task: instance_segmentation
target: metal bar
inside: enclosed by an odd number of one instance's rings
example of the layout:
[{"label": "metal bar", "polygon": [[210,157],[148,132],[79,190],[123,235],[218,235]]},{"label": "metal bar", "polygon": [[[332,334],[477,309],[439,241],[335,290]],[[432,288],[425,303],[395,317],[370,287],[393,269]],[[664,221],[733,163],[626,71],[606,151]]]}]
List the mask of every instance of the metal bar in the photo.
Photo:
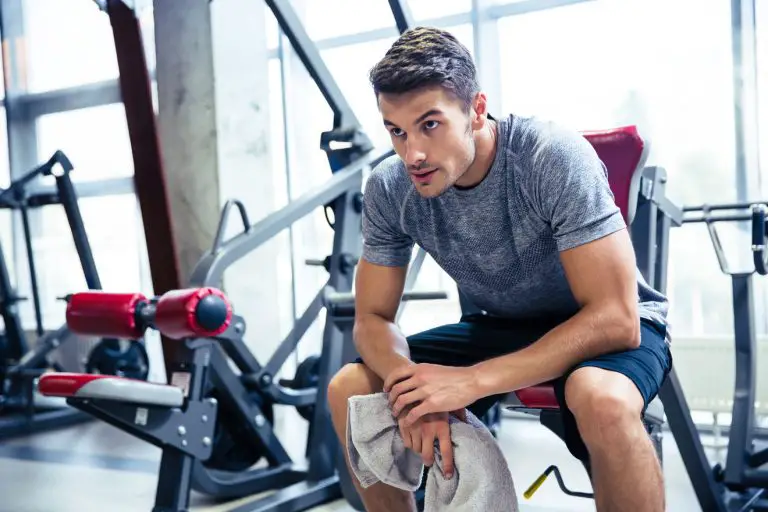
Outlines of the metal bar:
[{"label": "metal bar", "polygon": [[402,34],[403,33],[410,28],[415,26],[414,18],[406,0],[389,0],[389,4],[393,14],[398,32]]},{"label": "metal bar", "polygon": [[18,299],[16,290],[12,286],[9,272],[2,246],[2,241],[0,241],[0,313],[3,317],[5,333],[5,341],[0,347],[4,351],[3,358],[3,362],[1,368],[5,365],[5,359],[18,360],[29,350],[29,348],[18,311],[17,301]]},{"label": "metal bar", "polygon": [[702,510],[710,512],[726,512],[726,508],[722,498],[723,490],[721,485],[715,481],[712,469],[702,446],[696,426],[693,422],[687,402],[679,380],[673,366],[659,392],[665,411],[670,429],[674,437],[697,499]]},{"label": "metal bar", "polygon": [[102,106],[119,103],[121,99],[121,93],[118,79],[105,81],[38,93],[27,94],[11,101],[16,101],[30,119],[40,117],[54,113]]},{"label": "metal bar", "polygon": [[656,209],[654,204],[648,199],[641,197],[638,204],[634,218],[630,227],[630,232],[633,246],[635,250],[637,265],[646,282],[650,284],[655,283],[656,243],[656,220],[655,215]]},{"label": "metal bar", "polygon": [[[136,195],[142,214],[154,292],[160,294],[181,287],[182,283],[170,220],[169,198],[163,170],[151,91],[151,78],[147,68],[139,23],[131,9],[119,0],[107,0],[107,10],[112,26],[119,70],[119,80],[122,100],[124,104],[134,164],[134,176]],[[167,354],[168,344],[164,341],[163,348]],[[166,367],[171,362],[166,358]]]},{"label": "metal bar", "polygon": [[[115,178],[103,180],[73,183],[74,188],[76,193],[79,198],[94,197],[101,197],[111,195],[132,194],[135,192],[134,185],[134,181],[132,177],[125,177],[123,178]],[[55,185],[34,185],[29,187],[29,192],[28,201],[34,205],[36,196],[47,196],[56,195],[56,189]]]},{"label": "metal bar", "polygon": [[68,222],[72,233],[74,244],[80,260],[86,282],[89,289],[100,289],[102,288],[92,251],[78,204],[78,200],[68,172],[64,172],[62,175],[56,176],[56,183],[59,199],[65,211]]},{"label": "metal bar", "polygon": [[734,316],[735,350],[735,386],[733,398],[732,417],[724,479],[726,485],[742,483],[744,474],[748,466],[748,459],[753,449],[752,433],[754,426],[754,416],[757,345],[753,314],[754,308],[754,297],[752,274],[737,274],[732,277],[732,285]]},{"label": "metal bar", "polygon": [[260,380],[266,375],[270,376],[270,380],[276,375],[285,363],[288,358],[295,350],[298,344],[301,340],[319,314],[323,307],[322,299],[323,293],[323,287],[321,289],[306,309],[302,316],[298,319],[291,330],[275,351],[267,363],[259,373],[257,378]]},{"label": "metal bar", "polygon": [[754,200],[756,201],[731,203],[713,204],[706,204],[682,207],[683,212],[704,211],[708,210],[712,211],[734,209],[742,209],[746,210],[751,208],[755,204],[768,204],[768,200]]},{"label": "metal bar", "polygon": [[[317,399],[312,420],[312,427],[309,440],[309,480],[320,481],[334,475],[336,470],[338,442],[331,419],[327,398],[327,388],[331,378],[335,375],[354,353],[354,344],[348,328],[340,330],[333,320],[333,315],[329,312],[324,328],[323,347],[318,368]],[[357,255],[360,250],[360,231],[361,213],[355,206],[355,191],[349,189],[348,193],[339,196],[334,202],[335,219],[333,244],[328,284],[331,289],[346,293],[352,289],[354,278],[354,269],[341,265],[341,255]]]},{"label": "metal bar", "polygon": [[19,210],[22,221],[23,230],[27,255],[27,260],[30,277],[30,285],[33,301],[33,307],[36,324],[36,332],[38,336],[42,336],[44,329],[42,321],[42,315],[39,290],[39,285],[37,277],[37,271],[35,263],[28,207],[22,199],[19,206]]},{"label": "metal bar", "polygon": [[705,222],[709,223],[716,222],[727,222],[744,221],[748,221],[752,219],[751,214],[745,214],[741,215],[735,214],[733,215],[723,215],[711,216],[707,215],[698,217],[686,218],[683,219],[683,223],[694,223]]},{"label": "metal bar", "polygon": [[520,15],[582,3],[596,0],[526,0],[524,1],[512,2],[493,6],[488,9],[488,17],[497,19],[510,16]]},{"label": "metal bar", "polygon": [[355,128],[361,125],[320,55],[319,51],[306,32],[300,20],[294,11],[288,0],[264,0],[273,13],[280,27],[291,43],[294,49],[327,102],[334,113],[334,128]]},{"label": "metal bar", "polygon": [[223,243],[218,252],[205,254],[195,267],[189,280],[190,286],[219,286],[226,268],[245,256],[295,222],[318,208],[327,204],[348,191],[359,191],[362,186],[362,171],[371,157],[364,156],[333,175],[331,179],[316,190],[308,192],[282,209],[274,213],[252,226],[248,233],[242,233]]}]

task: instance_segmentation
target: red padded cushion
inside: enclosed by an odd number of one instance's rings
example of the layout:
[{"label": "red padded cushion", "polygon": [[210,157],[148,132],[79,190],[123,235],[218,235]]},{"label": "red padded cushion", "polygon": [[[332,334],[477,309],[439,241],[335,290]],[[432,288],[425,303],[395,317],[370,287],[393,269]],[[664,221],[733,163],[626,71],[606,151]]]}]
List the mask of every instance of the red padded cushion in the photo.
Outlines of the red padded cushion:
[{"label": "red padded cushion", "polygon": [[43,396],[72,397],[76,395],[77,391],[90,382],[95,380],[113,377],[109,375],[68,373],[60,372],[45,374],[41,376],[38,382],[38,390]]},{"label": "red padded cushion", "polygon": [[615,197],[615,201],[627,223],[631,222],[629,209],[632,190],[632,179],[644,164],[644,157],[645,143],[634,125],[599,131],[582,131],[583,136],[590,142],[607,169],[607,174],[610,187]]},{"label": "red padded cushion", "polygon": [[559,409],[559,405],[556,396],[553,385],[549,383],[542,384],[519,390],[515,392],[518,399],[523,406],[532,409]]},{"label": "red padded cushion", "polygon": [[[213,288],[196,288],[171,291],[164,294],[158,301],[156,305],[155,325],[160,332],[170,338],[179,339],[193,337],[209,337],[216,336],[222,333],[229,327],[232,316],[232,307],[226,297],[220,290]],[[227,316],[220,326],[212,330],[204,328],[197,320],[197,307],[201,300],[209,295],[213,295],[223,300],[227,310]]]},{"label": "red padded cushion", "polygon": [[137,303],[148,300],[144,295],[136,293],[123,294],[98,291],[91,291],[73,294],[70,298],[66,311],[66,319],[67,327],[74,333],[85,335],[134,339],[141,337],[143,333],[136,323],[135,314]]}]

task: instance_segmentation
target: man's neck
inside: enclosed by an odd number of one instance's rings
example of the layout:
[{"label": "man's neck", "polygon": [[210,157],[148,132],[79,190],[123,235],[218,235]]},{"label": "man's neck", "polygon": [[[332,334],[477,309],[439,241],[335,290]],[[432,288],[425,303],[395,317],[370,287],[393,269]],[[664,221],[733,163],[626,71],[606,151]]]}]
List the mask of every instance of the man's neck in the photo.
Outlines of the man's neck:
[{"label": "man's neck", "polygon": [[483,129],[475,133],[474,137],[476,150],[474,161],[466,172],[454,185],[460,188],[471,188],[482,182],[490,170],[494,162],[497,150],[498,132],[498,123],[494,120],[488,119]]}]

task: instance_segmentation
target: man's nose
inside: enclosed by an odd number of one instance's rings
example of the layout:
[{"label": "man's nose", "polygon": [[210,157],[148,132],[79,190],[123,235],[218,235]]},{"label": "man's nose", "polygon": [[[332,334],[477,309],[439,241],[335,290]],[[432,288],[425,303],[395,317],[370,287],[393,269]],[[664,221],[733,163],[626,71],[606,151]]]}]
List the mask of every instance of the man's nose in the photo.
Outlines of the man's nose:
[{"label": "man's nose", "polygon": [[426,153],[423,147],[419,144],[409,141],[408,141],[406,149],[406,164],[410,167],[418,168],[419,166],[423,164],[426,159]]}]

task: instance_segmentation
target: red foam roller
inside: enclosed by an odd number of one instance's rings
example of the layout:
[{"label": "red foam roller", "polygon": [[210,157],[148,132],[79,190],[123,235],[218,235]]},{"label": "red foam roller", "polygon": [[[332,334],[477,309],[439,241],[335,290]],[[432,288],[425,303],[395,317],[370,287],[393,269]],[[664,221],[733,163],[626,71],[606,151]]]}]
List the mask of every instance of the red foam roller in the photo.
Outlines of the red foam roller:
[{"label": "red foam roller", "polygon": [[141,337],[143,333],[136,322],[135,315],[137,303],[147,300],[145,296],[139,293],[126,294],[110,293],[98,291],[91,291],[73,294],[67,306],[66,315],[67,326],[72,332],[84,335],[133,339]]},{"label": "red foam roller", "polygon": [[[200,288],[177,290],[165,293],[157,302],[156,306],[155,325],[160,332],[170,338],[179,339],[194,337],[210,337],[219,335],[227,329],[230,324],[232,316],[232,307],[224,294],[218,289],[208,287]],[[202,310],[211,305],[211,302],[215,302],[215,306],[223,313],[215,325],[209,325],[205,326],[201,324]],[[213,300],[202,301],[207,298],[212,296]]]}]

